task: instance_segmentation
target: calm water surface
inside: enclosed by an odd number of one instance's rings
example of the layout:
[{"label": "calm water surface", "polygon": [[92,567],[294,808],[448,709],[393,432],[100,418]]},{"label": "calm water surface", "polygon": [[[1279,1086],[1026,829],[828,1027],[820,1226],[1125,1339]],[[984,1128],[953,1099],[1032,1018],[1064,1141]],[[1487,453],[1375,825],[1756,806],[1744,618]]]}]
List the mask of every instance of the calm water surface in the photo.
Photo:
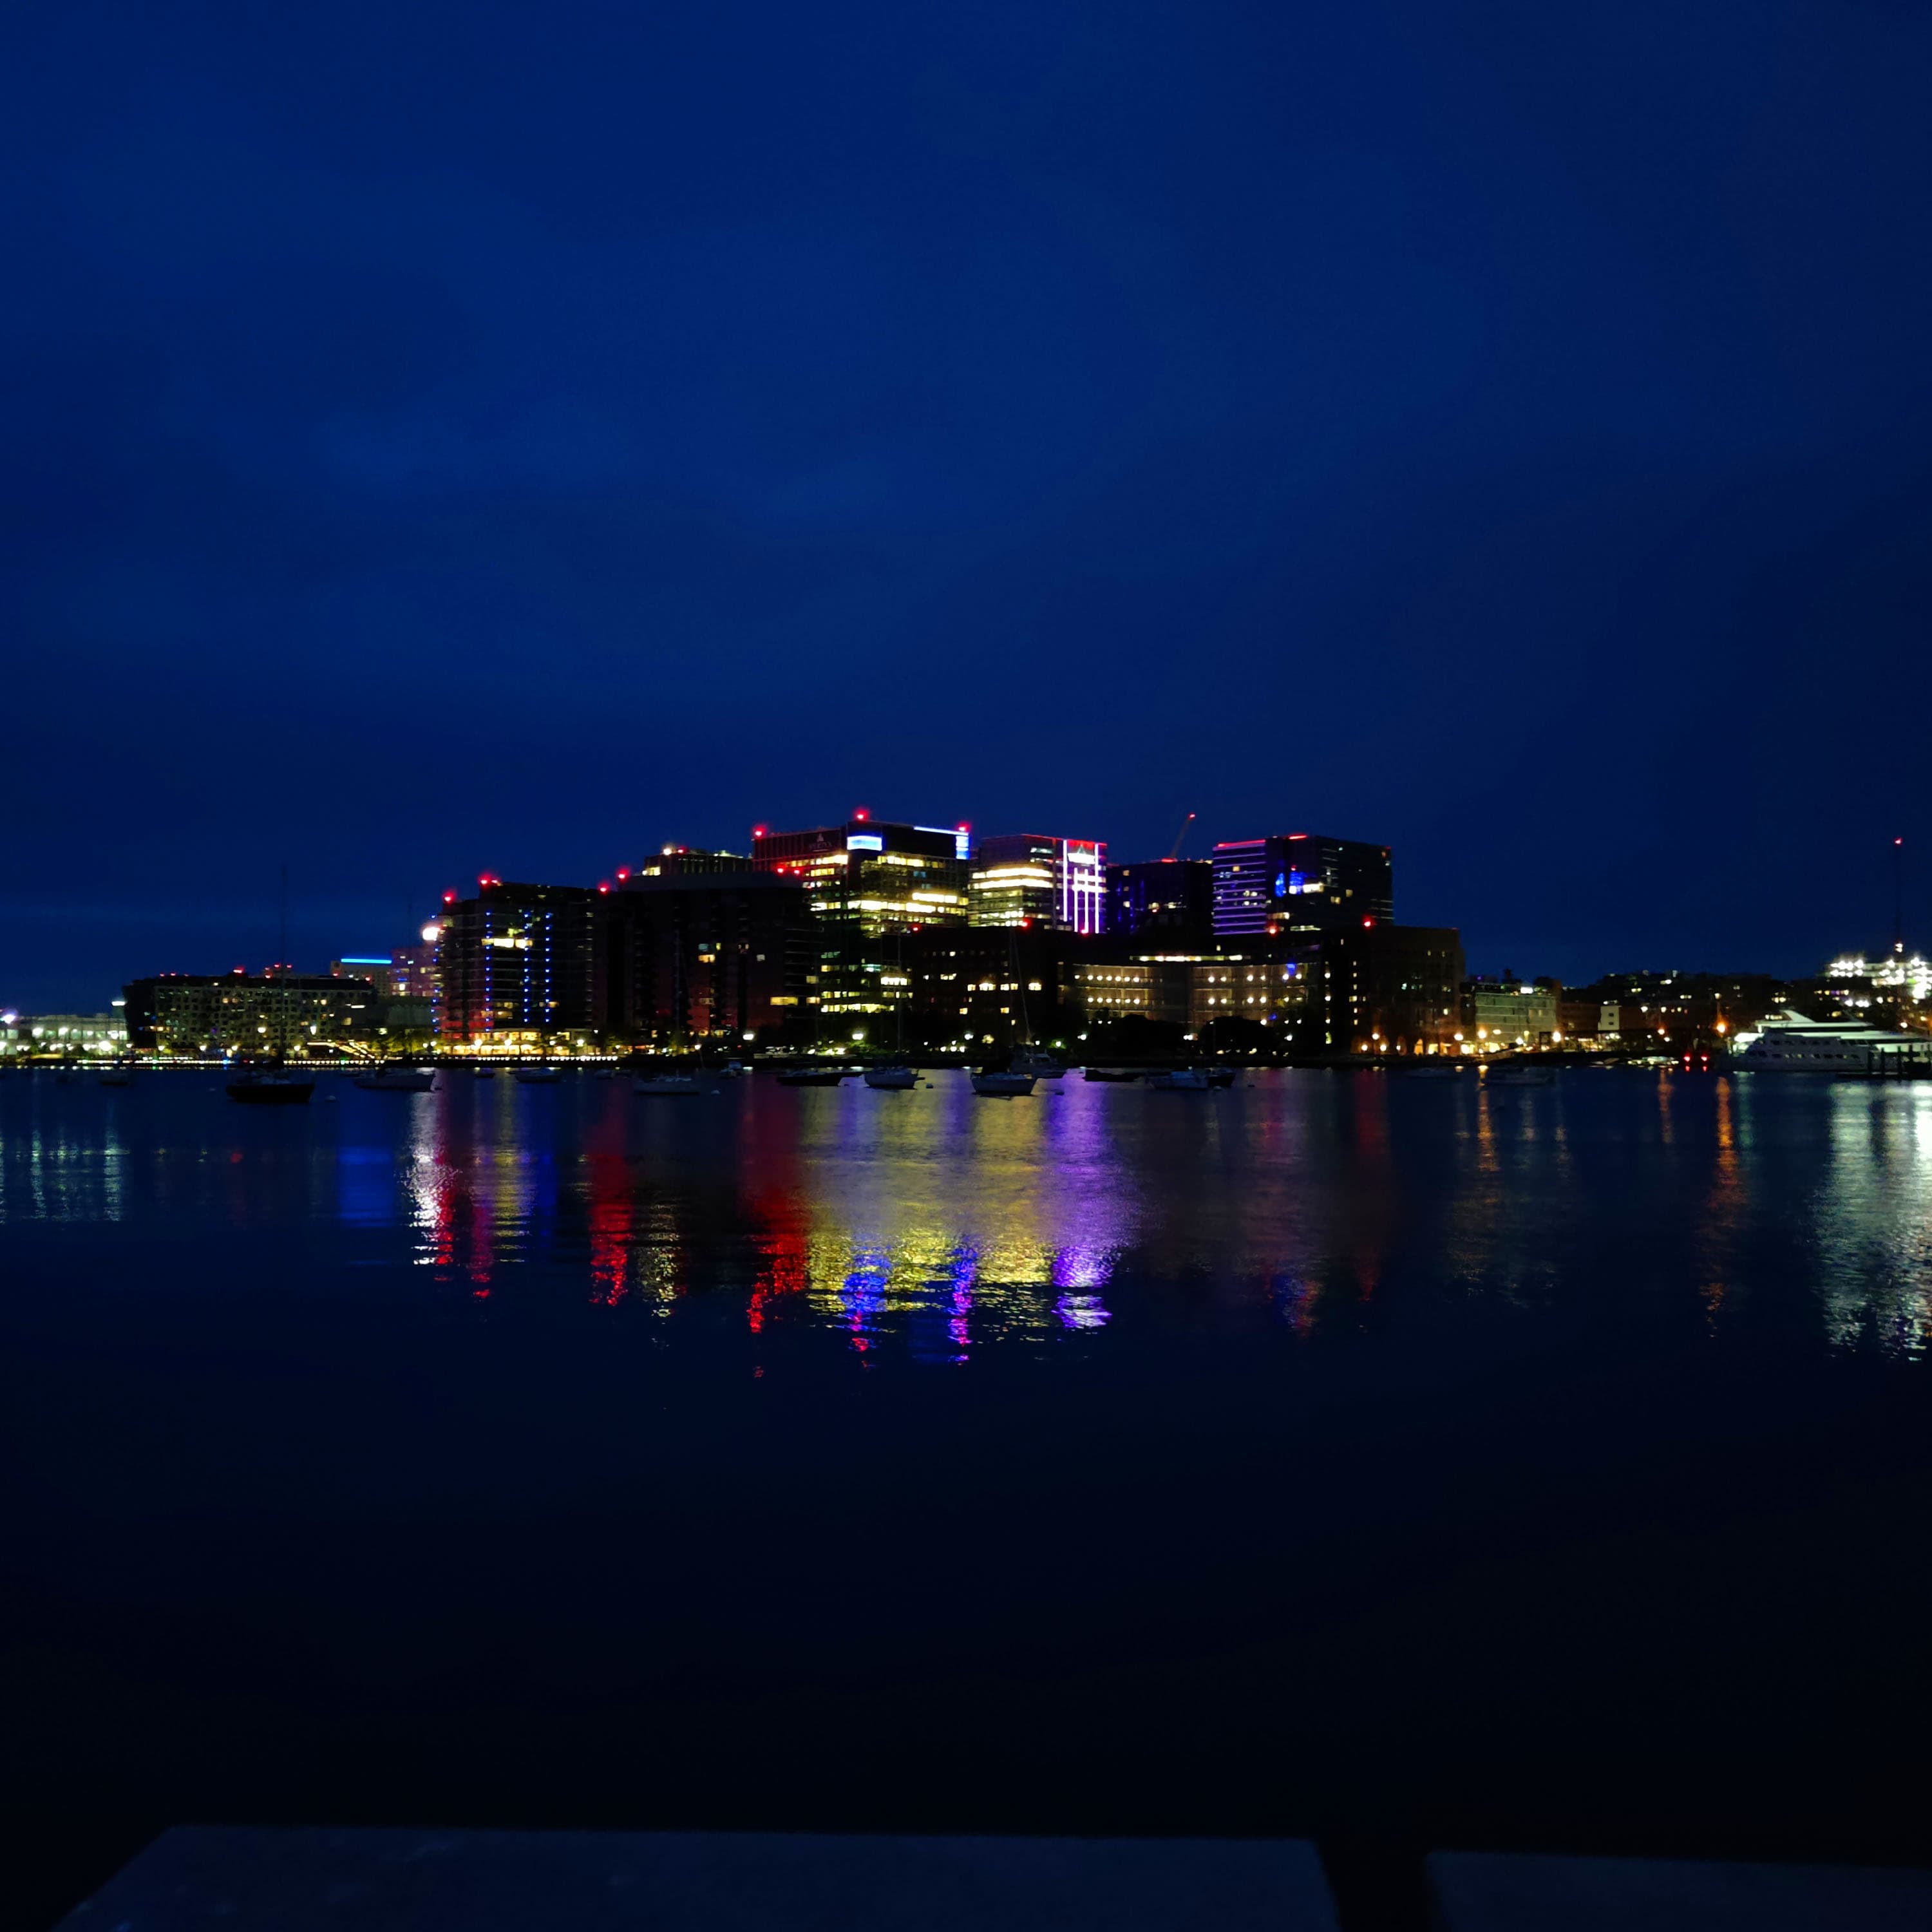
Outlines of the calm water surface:
[{"label": "calm water surface", "polygon": [[1322,1832],[1334,1844],[1531,1843],[1923,1858],[1932,1422],[1932,1088],[1568,1071],[1546,1088],[1275,1072],[1211,1096],[1062,1082],[1012,1103],[976,1100],[957,1075],[905,1094],[730,1082],[698,1099],[646,1099],[588,1076],[544,1088],[447,1073],[433,1095],[370,1094],[326,1078],[308,1109],[244,1110],[201,1073],[140,1076],[129,1090],[0,1077],[0,1263],[11,1754],[48,1912],[169,1817]]}]

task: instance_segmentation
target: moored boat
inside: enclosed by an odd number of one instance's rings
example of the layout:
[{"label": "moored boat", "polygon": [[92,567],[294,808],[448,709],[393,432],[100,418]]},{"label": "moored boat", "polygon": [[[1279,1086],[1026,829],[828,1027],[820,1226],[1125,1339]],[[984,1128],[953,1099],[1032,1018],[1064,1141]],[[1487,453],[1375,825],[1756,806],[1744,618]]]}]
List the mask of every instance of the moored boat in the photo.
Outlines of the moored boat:
[{"label": "moored boat", "polygon": [[646,1096],[670,1096],[695,1095],[700,1090],[696,1077],[690,1074],[672,1072],[639,1076],[632,1081],[633,1094]]},{"label": "moored boat", "polygon": [[1139,1070],[1089,1066],[1084,1071],[1083,1078],[1087,1082],[1124,1084],[1139,1081],[1142,1076]]},{"label": "moored boat", "polygon": [[304,1077],[278,1069],[242,1072],[226,1083],[226,1090],[230,1099],[244,1103],[262,1105],[289,1105],[308,1103],[312,1097],[316,1084],[313,1077]]},{"label": "moored boat", "polygon": [[1166,1070],[1150,1075],[1146,1084],[1150,1088],[1162,1091],[1206,1091],[1211,1084],[1207,1070],[1191,1067]]},{"label": "moored boat", "polygon": [[1031,1095],[1035,1083],[1035,1076],[1028,1072],[1009,1070],[974,1072],[970,1078],[974,1094],[990,1097],[1019,1097]]},{"label": "moored boat", "polygon": [[539,1064],[518,1066],[514,1070],[516,1081],[523,1084],[556,1084],[561,1078],[561,1070],[554,1065]]},{"label": "moored boat", "polygon": [[1031,1075],[1036,1078],[1058,1079],[1064,1078],[1068,1069],[1044,1049],[1030,1045],[1022,1045],[1014,1048],[1010,1059],[1010,1070]]},{"label": "moored boat", "polygon": [[918,1084],[917,1071],[910,1066],[895,1065],[866,1069],[863,1076],[865,1084],[869,1088],[877,1090],[897,1090],[915,1088]]},{"label": "moored boat", "polygon": [[776,1077],[779,1084],[792,1087],[836,1087],[848,1076],[847,1069],[833,1068],[790,1068],[780,1070]]},{"label": "moored boat", "polygon": [[436,1080],[433,1070],[399,1066],[384,1066],[357,1076],[353,1084],[364,1090],[413,1093],[434,1090]]},{"label": "moored boat", "polygon": [[1507,1066],[1490,1076],[1497,1084],[1509,1087],[1544,1086],[1550,1084],[1552,1076],[1549,1069],[1532,1065],[1522,1064]]},{"label": "moored boat", "polygon": [[1727,1062],[1733,1068],[1764,1072],[1852,1075],[1864,1077],[1932,1072],[1932,1041],[1924,1036],[1888,1030],[1857,1021],[1815,1022],[1792,1008],[1762,1020],[1756,1032],[1740,1034]]}]

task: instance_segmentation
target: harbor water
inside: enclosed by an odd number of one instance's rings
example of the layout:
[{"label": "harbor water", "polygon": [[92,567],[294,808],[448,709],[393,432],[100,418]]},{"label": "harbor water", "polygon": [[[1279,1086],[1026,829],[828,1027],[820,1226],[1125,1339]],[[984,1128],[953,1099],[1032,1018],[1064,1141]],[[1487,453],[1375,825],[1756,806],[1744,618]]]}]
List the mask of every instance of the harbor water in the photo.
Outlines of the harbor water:
[{"label": "harbor water", "polygon": [[444,1071],[433,1093],[369,1092],[327,1073],[306,1108],[238,1108],[213,1070],[141,1073],[124,1090],[43,1074],[0,1076],[0,1312],[8,1754],[28,1898],[52,1916],[161,1825],[181,1820],[1316,1834],[1333,1846],[1494,1845],[1932,1861],[1921,1768],[1931,1715],[1932,1085],[1570,1069],[1535,1088],[1369,1072],[1262,1072],[1208,1094],[1063,1080],[1018,1100],[978,1098],[951,1072],[910,1091],[782,1088],[764,1075],[656,1097],[586,1072],[542,1087]]}]

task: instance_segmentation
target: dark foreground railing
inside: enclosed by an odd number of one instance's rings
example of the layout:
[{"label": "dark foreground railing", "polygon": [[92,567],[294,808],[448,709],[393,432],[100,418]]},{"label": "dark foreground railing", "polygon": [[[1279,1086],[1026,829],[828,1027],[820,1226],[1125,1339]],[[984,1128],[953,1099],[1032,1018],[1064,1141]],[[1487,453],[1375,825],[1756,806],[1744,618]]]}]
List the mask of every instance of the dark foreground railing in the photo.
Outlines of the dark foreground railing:
[{"label": "dark foreground railing", "polygon": [[[65,1932],[1336,1932],[1338,1921],[1315,1847],[1306,1841],[682,1833],[182,1828],[166,1832],[64,1922]],[[1426,1864],[1436,1932],[1924,1932],[1932,1925],[1932,1874],[1917,1870],[1438,1852]]]}]

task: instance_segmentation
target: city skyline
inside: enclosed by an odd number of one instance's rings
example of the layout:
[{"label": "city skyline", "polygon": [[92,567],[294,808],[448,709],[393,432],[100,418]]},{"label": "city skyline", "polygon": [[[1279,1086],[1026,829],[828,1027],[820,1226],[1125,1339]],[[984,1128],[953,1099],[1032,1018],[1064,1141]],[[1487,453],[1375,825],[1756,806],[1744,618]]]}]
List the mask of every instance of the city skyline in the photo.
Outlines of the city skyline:
[{"label": "city skyline", "polygon": [[[0,338],[18,382],[0,476],[11,509],[0,570],[8,717],[0,783],[0,997],[31,1007],[76,1004],[140,962],[224,964],[273,951],[284,862],[298,956],[374,946],[452,880],[603,876],[638,834],[734,848],[747,820],[809,824],[857,800],[920,823],[1084,826],[1120,857],[1158,856],[1189,810],[1202,839],[1259,835],[1286,818],[1384,840],[1402,855],[1406,916],[1460,926],[1479,964],[1579,976],[1621,961],[1789,970],[1890,934],[1889,838],[1932,841],[1915,768],[1871,714],[1915,682],[1928,634],[1932,262],[1910,243],[1932,184],[1919,90],[1932,22],[1909,10],[1632,9],[1482,22],[1394,3],[1326,16],[1132,1],[1100,18],[998,3],[963,17],[734,4],[682,24],[565,4],[536,44],[434,0],[401,20],[359,0],[320,17],[224,7],[168,23],[122,0],[33,20],[0,82],[22,188],[8,217],[13,290]],[[1932,931],[1923,871],[1907,876],[1907,933]]]},{"label": "city skyline", "polygon": [[[131,975],[258,971],[283,963],[310,972],[359,956],[363,947],[383,946],[395,954],[417,942],[419,927],[452,900],[493,880],[514,876],[544,886],[593,888],[633,877],[653,858],[674,853],[737,855],[748,862],[768,828],[764,821],[743,828],[734,844],[664,842],[622,862],[567,878],[556,869],[488,868],[457,885],[410,891],[384,931],[370,934],[365,927],[384,922],[356,898],[284,896],[280,869],[269,880],[269,895],[254,904],[232,902],[232,925],[224,925],[220,910],[206,911],[193,939],[173,938],[178,951],[165,961],[143,957],[109,963],[100,986],[72,958],[49,961],[40,971],[15,970],[10,983],[0,985],[0,1006],[22,1012],[99,1012]],[[1468,967],[1472,976],[1547,975],[1569,984],[1588,984],[1608,974],[1663,970],[1704,974],[1760,970],[1795,980],[1815,974],[1827,958],[1862,949],[1879,957],[1889,950],[1893,920],[1916,945],[1903,840],[1880,841],[1873,884],[1892,895],[1888,908],[1876,900],[1863,921],[1841,922],[1830,946],[1768,962],[1726,954],[1694,960],[1591,956],[1580,944],[1553,944],[1519,959],[1472,934],[1450,908],[1446,917],[1418,916],[1407,910],[1414,896],[1404,862],[1402,924],[1458,927],[1471,946]],[[1216,849],[1264,846],[1310,835],[1276,832],[1240,838],[1217,838],[1195,813],[1184,814],[1176,841],[1180,858],[1211,864]],[[1096,840],[1108,874],[1162,863],[1166,854],[1122,858],[1104,836]],[[964,844],[970,836],[976,864],[982,838],[1012,842],[1027,834],[980,832],[963,818],[943,826]],[[837,824],[856,824],[886,816],[858,806]],[[15,990],[22,986],[53,989],[37,999]],[[1391,846],[1370,840],[1362,849],[1380,844],[1384,863]],[[332,921],[338,917],[353,926],[346,933]],[[1102,908],[1108,931],[1120,930]],[[1570,970],[1557,970],[1557,959],[1569,961]]]}]

